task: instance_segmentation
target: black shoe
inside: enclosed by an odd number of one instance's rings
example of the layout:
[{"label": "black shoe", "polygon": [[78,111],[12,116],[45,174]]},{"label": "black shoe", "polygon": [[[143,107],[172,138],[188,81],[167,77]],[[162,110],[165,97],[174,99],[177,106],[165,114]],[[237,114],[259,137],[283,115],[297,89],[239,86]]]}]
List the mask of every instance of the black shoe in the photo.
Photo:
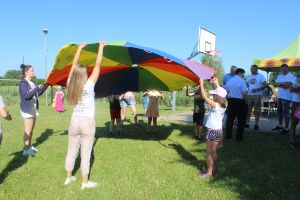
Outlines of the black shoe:
[{"label": "black shoe", "polygon": [[258,125],[255,125],[254,128],[254,130],[258,130],[259,129]]},{"label": "black shoe", "polygon": [[280,133],[280,135],[286,135],[289,131],[289,130],[284,128]]},{"label": "black shoe", "polygon": [[273,131],[276,130],[280,130],[285,129],[281,126],[279,126],[277,125],[276,127],[272,129]]},{"label": "black shoe", "polygon": [[245,128],[249,128],[249,124],[245,124]]}]

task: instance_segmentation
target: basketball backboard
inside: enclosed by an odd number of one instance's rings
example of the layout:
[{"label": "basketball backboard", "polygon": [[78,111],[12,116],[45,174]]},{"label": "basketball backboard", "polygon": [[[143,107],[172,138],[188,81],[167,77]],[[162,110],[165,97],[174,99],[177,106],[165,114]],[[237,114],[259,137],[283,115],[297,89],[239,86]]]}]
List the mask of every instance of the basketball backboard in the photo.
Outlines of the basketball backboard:
[{"label": "basketball backboard", "polygon": [[206,30],[206,29],[200,27],[199,30],[198,48],[198,53],[203,53],[213,55],[217,54],[216,53],[216,36],[215,34],[211,32]]}]

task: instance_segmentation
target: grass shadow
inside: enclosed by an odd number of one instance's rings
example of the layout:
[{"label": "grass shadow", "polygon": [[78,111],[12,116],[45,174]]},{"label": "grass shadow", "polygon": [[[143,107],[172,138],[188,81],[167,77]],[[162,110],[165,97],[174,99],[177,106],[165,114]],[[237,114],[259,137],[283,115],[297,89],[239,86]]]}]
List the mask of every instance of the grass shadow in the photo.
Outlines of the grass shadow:
[{"label": "grass shadow", "polygon": [[[9,174],[26,164],[29,158],[22,155],[23,151],[24,150],[20,151],[10,154],[10,156],[14,156],[12,159],[6,166],[2,171],[0,174],[0,184],[2,184],[8,176]],[[34,145],[34,146],[38,146],[40,145],[48,139],[53,133],[53,129],[46,129],[37,139],[36,137],[36,142]]]},{"label": "grass shadow", "polygon": [[225,146],[222,150],[218,151],[218,164],[220,172],[212,179],[211,183],[217,187],[224,187],[224,184],[229,189],[234,191],[240,195],[239,199],[299,199],[300,195],[300,189],[299,185],[300,175],[300,152],[289,148],[287,144],[287,140],[277,135],[269,135],[253,132],[246,132],[245,138],[245,142],[239,143],[232,141],[224,141]]},{"label": "grass shadow", "polygon": [[176,143],[168,144],[168,146],[172,147],[180,156],[181,158],[180,162],[182,162],[186,164],[190,165],[196,168],[200,171],[201,170],[203,170],[203,167],[206,166],[206,161],[204,160],[198,160],[196,156],[195,156],[184,148],[181,144]]}]

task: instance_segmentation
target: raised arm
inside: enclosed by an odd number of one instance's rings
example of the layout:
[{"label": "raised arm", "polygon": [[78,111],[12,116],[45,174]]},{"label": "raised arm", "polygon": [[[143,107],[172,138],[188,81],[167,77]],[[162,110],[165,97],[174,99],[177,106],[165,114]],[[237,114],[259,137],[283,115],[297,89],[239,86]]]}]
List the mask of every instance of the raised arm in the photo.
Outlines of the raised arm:
[{"label": "raised arm", "polygon": [[75,66],[79,63],[79,57],[80,59],[81,50],[87,45],[84,43],[82,43],[79,45],[73,60],[71,69],[69,75],[70,76],[74,70]]},{"label": "raised arm", "polygon": [[213,108],[217,107],[216,106],[216,102],[212,100],[208,97],[207,98],[206,92],[204,86],[203,79],[201,78],[200,77],[199,82],[201,91],[201,95],[203,99],[204,100]]},{"label": "raised arm", "polygon": [[186,96],[194,96],[196,94],[194,92],[190,93],[189,90],[188,85],[186,88]]},{"label": "raised arm", "polygon": [[96,60],[96,64],[90,77],[89,78],[94,84],[96,83],[100,74],[101,65],[103,54],[103,49],[106,44],[104,41],[100,41],[102,42],[99,42],[99,46],[97,58]]}]

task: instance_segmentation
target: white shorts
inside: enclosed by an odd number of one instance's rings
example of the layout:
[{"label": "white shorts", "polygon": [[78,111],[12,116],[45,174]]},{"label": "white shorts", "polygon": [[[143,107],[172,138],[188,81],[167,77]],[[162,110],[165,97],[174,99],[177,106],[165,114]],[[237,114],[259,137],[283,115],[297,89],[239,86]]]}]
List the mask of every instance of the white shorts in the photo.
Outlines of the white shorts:
[{"label": "white shorts", "polygon": [[36,111],[31,112],[33,113],[25,113],[20,110],[22,117],[23,118],[25,119],[32,118],[39,116],[39,113]]}]

